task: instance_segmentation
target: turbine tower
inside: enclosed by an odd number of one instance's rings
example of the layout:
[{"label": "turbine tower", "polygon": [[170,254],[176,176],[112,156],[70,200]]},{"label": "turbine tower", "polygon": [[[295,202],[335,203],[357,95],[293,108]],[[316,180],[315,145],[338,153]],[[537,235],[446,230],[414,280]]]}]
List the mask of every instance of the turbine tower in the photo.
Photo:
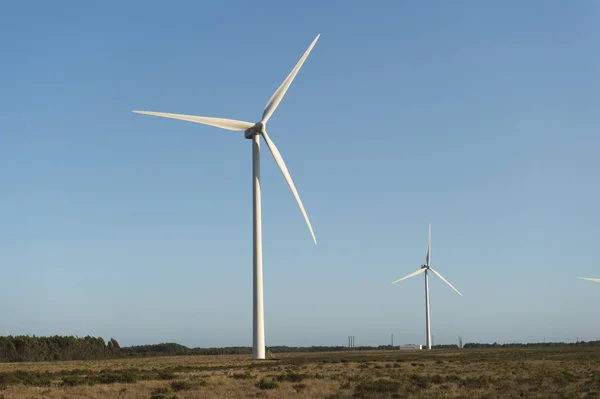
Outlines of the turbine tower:
[{"label": "turbine tower", "polygon": [[592,281],[597,282],[599,282],[600,284],[600,278],[592,278],[580,277],[579,279]]},{"label": "turbine tower", "polygon": [[150,115],[193,122],[235,131],[244,131],[245,138],[252,140],[252,155],[253,175],[252,179],[253,189],[253,359],[265,359],[264,314],[263,290],[262,251],[261,200],[260,169],[260,137],[263,137],[295,198],[307,224],[313,240],[316,244],[316,238],[307,214],[285,163],[278,149],[267,133],[266,127],[267,123],[283,98],[289,87],[319,38],[321,34],[318,34],[291,72],[272,96],[266,105],[260,121],[255,123],[237,120],[147,111],[132,111],[136,113]]},{"label": "turbine tower", "polygon": [[422,265],[419,270],[391,283],[394,284],[401,281],[418,275],[424,272],[425,280],[425,301],[426,323],[426,328],[427,348],[431,349],[432,344],[430,322],[429,292],[428,281],[428,276],[429,270],[437,276],[448,285],[461,296],[463,295],[453,286],[440,274],[436,271],[430,266],[431,240],[431,224],[429,224],[429,228],[428,243],[426,257],[426,263]]}]

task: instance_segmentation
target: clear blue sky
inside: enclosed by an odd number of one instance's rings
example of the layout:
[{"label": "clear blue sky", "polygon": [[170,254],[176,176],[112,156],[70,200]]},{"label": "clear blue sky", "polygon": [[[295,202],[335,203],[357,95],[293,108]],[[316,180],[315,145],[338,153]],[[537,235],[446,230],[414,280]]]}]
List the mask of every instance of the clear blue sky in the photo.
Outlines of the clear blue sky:
[{"label": "clear blue sky", "polygon": [[555,340],[598,339],[600,284],[576,279],[580,276],[600,277],[596,251],[599,242],[600,160],[600,4],[596,1],[391,1],[177,2],[168,6],[159,1],[99,2],[14,2],[0,6],[0,268],[0,334],[70,334],[115,337],[122,345],[167,342],[198,346],[252,345],[251,145],[241,133],[131,113],[133,108],[259,121],[265,104],[318,32],[322,36],[268,125],[270,134],[285,158],[313,224],[319,245],[315,246],[291,194],[269,153],[263,152],[263,212],[266,345],[346,345],[348,335],[356,335],[356,344],[387,344],[392,332],[396,343],[424,342],[424,290],[422,276],[392,286],[391,282],[417,269],[424,262],[428,222],[433,226],[432,265],[465,295],[461,298],[436,278],[431,281],[432,328],[436,343],[455,343],[461,334],[465,341]]}]

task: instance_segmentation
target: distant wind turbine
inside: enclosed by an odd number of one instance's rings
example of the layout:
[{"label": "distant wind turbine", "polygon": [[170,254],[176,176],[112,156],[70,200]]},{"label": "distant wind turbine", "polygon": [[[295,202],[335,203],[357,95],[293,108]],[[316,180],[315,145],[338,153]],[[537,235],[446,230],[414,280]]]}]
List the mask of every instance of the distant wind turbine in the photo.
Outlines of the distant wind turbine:
[{"label": "distant wind turbine", "polygon": [[426,322],[427,348],[430,349],[432,344],[430,322],[429,294],[428,279],[428,272],[431,271],[461,296],[463,295],[453,286],[439,273],[430,266],[431,240],[431,224],[429,224],[428,244],[426,258],[426,264],[422,265],[419,270],[393,282],[392,284],[394,284],[401,281],[418,275],[424,272],[425,278],[425,300]]},{"label": "distant wind turbine", "polygon": [[316,245],[316,238],[310,222],[301,200],[284,161],[279,151],[267,133],[266,125],[281,101],[292,82],[315,45],[320,36],[318,34],[309,47],[287,77],[272,96],[266,105],[260,121],[255,123],[228,119],[157,112],[141,111],[132,111],[138,113],[193,122],[235,131],[245,131],[245,138],[252,140],[253,184],[253,359],[265,359],[264,318],[263,287],[262,254],[261,192],[260,177],[260,137],[263,137],[295,198],[306,222],[313,240]]},{"label": "distant wind turbine", "polygon": [[592,278],[580,277],[579,279],[592,281],[597,282],[599,282],[600,284],[600,278]]}]

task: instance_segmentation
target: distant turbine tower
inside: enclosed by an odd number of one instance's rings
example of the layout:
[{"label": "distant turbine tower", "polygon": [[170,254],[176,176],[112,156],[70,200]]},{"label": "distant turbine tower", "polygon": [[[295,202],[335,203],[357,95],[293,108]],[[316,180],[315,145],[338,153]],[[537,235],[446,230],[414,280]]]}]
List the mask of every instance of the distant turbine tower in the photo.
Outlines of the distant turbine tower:
[{"label": "distant turbine tower", "polygon": [[579,279],[592,281],[597,282],[599,282],[600,284],[600,278],[592,278],[580,277]]},{"label": "distant turbine tower", "polygon": [[428,272],[431,271],[441,279],[460,295],[463,295],[453,286],[440,274],[436,271],[430,267],[431,238],[431,224],[429,224],[428,244],[426,258],[426,264],[422,265],[419,270],[393,282],[392,284],[394,284],[401,281],[418,275],[424,272],[425,276],[425,294],[426,326],[427,344],[427,348],[430,349],[432,344],[430,322],[429,297],[428,276]]},{"label": "distant turbine tower", "polygon": [[[244,131],[246,139],[252,140],[253,186],[253,359],[265,359],[264,318],[262,255],[261,191],[260,178],[260,137],[262,136],[289,186],[298,204],[315,243],[316,239],[311,224],[289,172],[279,151],[267,133],[266,125],[281,101],[292,82],[315,45],[320,36],[318,34],[309,47],[287,77],[272,96],[266,105],[260,121],[255,123],[228,119],[157,112],[141,111],[132,111],[137,113],[182,120],[208,125],[234,131]],[[255,61],[260,62],[260,56]]]}]

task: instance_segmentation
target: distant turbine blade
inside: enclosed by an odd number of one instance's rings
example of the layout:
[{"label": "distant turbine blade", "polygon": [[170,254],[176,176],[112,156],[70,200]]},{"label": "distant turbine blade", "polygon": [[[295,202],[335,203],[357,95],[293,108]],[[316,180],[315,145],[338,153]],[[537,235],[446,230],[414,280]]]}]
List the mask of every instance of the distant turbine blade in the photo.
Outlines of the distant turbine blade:
[{"label": "distant turbine blade", "polygon": [[261,122],[266,123],[270,118],[277,107],[281,101],[292,82],[316,43],[320,36],[320,33],[313,41],[302,57],[291,72],[280,86],[272,96],[268,102],[264,110]]},{"label": "distant turbine blade", "polygon": [[580,277],[580,279],[585,280],[593,281],[595,282],[599,282],[600,284],[600,278],[592,278]]},{"label": "distant turbine blade", "polygon": [[430,268],[431,271],[435,274],[447,284],[455,291],[460,295],[462,296],[462,294],[453,286],[446,280],[443,276],[433,269]]},{"label": "distant turbine blade", "polygon": [[429,266],[430,266],[430,261],[431,243],[431,223],[429,223],[429,229],[428,240],[428,244],[426,258],[426,265]]},{"label": "distant turbine blade", "polygon": [[156,116],[187,121],[208,125],[230,130],[239,131],[243,131],[254,126],[254,124],[249,122],[228,119],[207,117],[178,114],[143,111],[139,111],[133,110],[134,113]]},{"label": "distant turbine blade", "polygon": [[307,224],[315,244],[317,244],[316,238],[307,214],[297,191],[294,184],[290,174],[281,155],[273,141],[269,137],[265,129],[262,134],[268,147],[288,184],[295,198]]},{"label": "distant turbine blade", "polygon": [[406,276],[391,283],[394,284],[401,281],[409,278],[412,277],[416,276],[422,273],[426,270],[425,268],[421,268],[421,269]]}]

